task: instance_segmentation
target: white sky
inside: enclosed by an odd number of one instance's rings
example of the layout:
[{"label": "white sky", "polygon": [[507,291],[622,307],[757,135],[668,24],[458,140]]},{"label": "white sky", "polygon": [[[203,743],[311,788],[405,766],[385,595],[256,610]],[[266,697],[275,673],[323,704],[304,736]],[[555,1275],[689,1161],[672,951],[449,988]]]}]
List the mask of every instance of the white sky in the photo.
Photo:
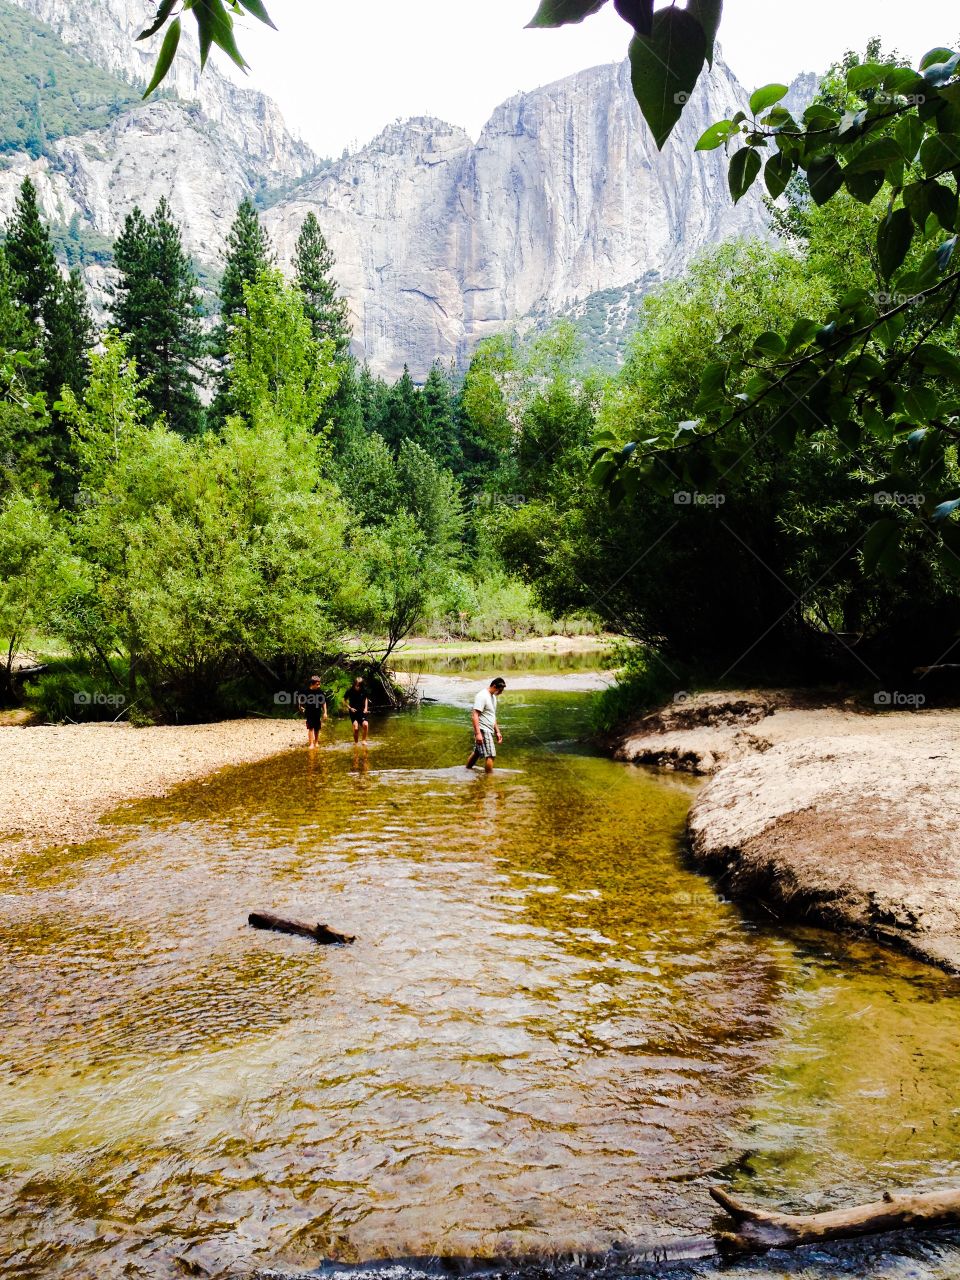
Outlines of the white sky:
[{"label": "white sky", "polygon": [[[549,31],[524,29],[538,0],[265,0],[280,32],[271,32],[252,19],[243,23],[242,47],[252,68],[248,81],[277,100],[290,124],[321,154],[334,155],[372,139],[389,121],[414,115],[432,115],[464,127],[475,137],[497,104],[520,90],[527,90],[598,63],[620,60],[625,54],[630,29],[616,16],[612,6],[578,26]],[[848,47],[861,47],[874,33],[915,62],[931,46],[954,42],[960,33],[960,6],[953,0],[805,0],[792,7],[769,0],[727,0],[720,36],[725,59],[748,90],[771,81],[788,81],[803,70],[822,70]]]}]

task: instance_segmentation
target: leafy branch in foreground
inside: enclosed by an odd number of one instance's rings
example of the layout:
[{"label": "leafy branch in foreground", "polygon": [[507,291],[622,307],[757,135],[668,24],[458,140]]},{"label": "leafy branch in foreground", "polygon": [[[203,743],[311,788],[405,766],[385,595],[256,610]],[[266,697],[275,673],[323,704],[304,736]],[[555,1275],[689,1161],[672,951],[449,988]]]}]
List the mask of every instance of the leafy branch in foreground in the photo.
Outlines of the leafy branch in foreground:
[{"label": "leafy branch in foreground", "polygon": [[196,21],[199,45],[201,70],[205,67],[211,47],[215,45],[225,52],[238,67],[245,71],[248,65],[240,51],[233,30],[234,18],[248,13],[269,26],[275,26],[261,0],[160,0],[154,19],[137,37],[138,41],[150,39],[166,26],[166,30],[153,75],[143,97],[149,97],[168,74],[179,47],[182,31],[182,15],[189,12]]},{"label": "leafy branch in foreground", "polygon": [[947,520],[960,506],[955,453],[960,434],[960,364],[955,343],[960,291],[960,263],[956,258],[960,171],[960,54],[941,47],[925,55],[917,71],[891,62],[866,61],[846,69],[844,101],[836,106],[822,96],[797,119],[782,105],[786,86],[769,85],[752,94],[748,110],[713,125],[700,138],[699,150],[726,148],[729,154],[729,186],[736,201],[762,176],[774,202],[799,181],[805,202],[819,208],[842,196],[870,208],[877,288],[851,287],[821,319],[802,317],[783,332],[765,330],[743,351],[736,330],[724,335],[703,372],[691,419],[624,446],[609,436],[598,441],[593,476],[618,501],[648,482],[657,489],[716,484],[735,474],[759,435],[787,451],[801,437],[839,442],[855,469],[863,453],[880,451],[887,473],[860,468],[877,489],[911,493],[914,500],[883,515],[867,532],[863,553],[868,566],[894,572],[903,566],[901,543],[908,525],[918,522],[939,540],[943,570],[960,579],[960,524]]}]

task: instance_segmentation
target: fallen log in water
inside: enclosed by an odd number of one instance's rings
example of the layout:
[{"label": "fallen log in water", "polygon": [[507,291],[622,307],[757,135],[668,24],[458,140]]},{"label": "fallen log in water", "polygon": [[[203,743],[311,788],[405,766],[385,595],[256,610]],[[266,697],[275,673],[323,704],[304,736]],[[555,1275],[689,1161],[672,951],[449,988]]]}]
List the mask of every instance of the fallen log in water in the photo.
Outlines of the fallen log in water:
[{"label": "fallen log in water", "polygon": [[736,1253],[756,1253],[775,1248],[787,1248],[897,1230],[960,1224],[960,1189],[918,1194],[886,1192],[881,1201],[808,1215],[777,1213],[749,1207],[720,1188],[710,1188],[710,1196],[734,1218],[736,1232],[719,1234],[718,1243],[721,1248]]},{"label": "fallen log in water", "polygon": [[355,936],[341,933],[330,928],[325,924],[319,923],[313,926],[303,923],[284,919],[270,913],[251,913],[248,917],[248,924],[257,929],[271,930],[305,937],[322,944],[349,944],[355,942]]}]

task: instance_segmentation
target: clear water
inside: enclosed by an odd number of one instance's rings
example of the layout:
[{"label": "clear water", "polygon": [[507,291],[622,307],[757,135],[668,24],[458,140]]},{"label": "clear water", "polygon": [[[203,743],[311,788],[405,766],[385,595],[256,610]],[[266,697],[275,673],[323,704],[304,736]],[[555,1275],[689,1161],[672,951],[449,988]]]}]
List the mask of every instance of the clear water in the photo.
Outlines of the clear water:
[{"label": "clear water", "polygon": [[[503,698],[506,741],[492,779],[462,769],[470,743],[464,708],[442,705],[375,723],[368,752],[356,751],[341,721],[318,754],[298,750],[123,811],[124,837],[24,858],[4,881],[0,909],[0,1270],[5,1277],[151,1277],[234,1274],[259,1264],[304,1270],[330,1259],[607,1248],[614,1240],[652,1242],[709,1231],[714,1218],[706,1187],[719,1180],[758,1200],[802,1208],[897,1187],[955,1182],[960,1135],[957,1089],[958,982],[868,945],[751,922],[682,862],[680,840],[694,785],[610,762],[576,746],[589,712],[585,693],[520,691]],[[353,948],[330,948],[246,928],[254,908],[324,922],[359,936]]]}]

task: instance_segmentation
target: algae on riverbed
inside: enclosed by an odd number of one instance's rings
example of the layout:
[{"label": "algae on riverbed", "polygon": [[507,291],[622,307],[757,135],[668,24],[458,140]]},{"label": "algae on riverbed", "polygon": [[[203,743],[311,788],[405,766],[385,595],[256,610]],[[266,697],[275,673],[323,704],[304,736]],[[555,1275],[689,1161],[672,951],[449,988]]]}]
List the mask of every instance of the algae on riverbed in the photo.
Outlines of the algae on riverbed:
[{"label": "algae on riverbed", "polygon": [[[960,1124],[945,1102],[955,1076],[945,1045],[960,1038],[960,1004],[948,980],[866,947],[852,953],[816,933],[782,935],[747,921],[682,861],[679,844],[693,783],[664,779],[583,752],[574,742],[588,715],[582,695],[517,692],[502,705],[507,738],[493,779],[466,775],[464,710],[440,705],[375,725],[366,771],[340,725],[320,753],[295,752],[220,775],[124,812],[125,837],[89,847],[59,882],[53,860],[24,860],[3,904],[12,953],[1,976],[0,1238],[17,1277],[168,1273],[178,1257],[213,1270],[242,1260],[307,1268],[326,1256],[353,1259],[410,1253],[484,1254],[541,1249],[604,1248],[613,1240],[663,1239],[710,1229],[707,1183],[725,1177],[755,1196],[797,1202],[840,1186],[859,1196],[883,1179],[904,1184],[942,1175]],[[354,948],[336,952],[245,928],[247,912],[260,906],[326,920],[359,935]],[[878,1135],[914,1123],[919,1137],[883,1148]],[[942,1106],[936,1133],[924,1117],[933,1104]],[[935,996],[940,1033],[931,1037],[929,1012]]]}]

